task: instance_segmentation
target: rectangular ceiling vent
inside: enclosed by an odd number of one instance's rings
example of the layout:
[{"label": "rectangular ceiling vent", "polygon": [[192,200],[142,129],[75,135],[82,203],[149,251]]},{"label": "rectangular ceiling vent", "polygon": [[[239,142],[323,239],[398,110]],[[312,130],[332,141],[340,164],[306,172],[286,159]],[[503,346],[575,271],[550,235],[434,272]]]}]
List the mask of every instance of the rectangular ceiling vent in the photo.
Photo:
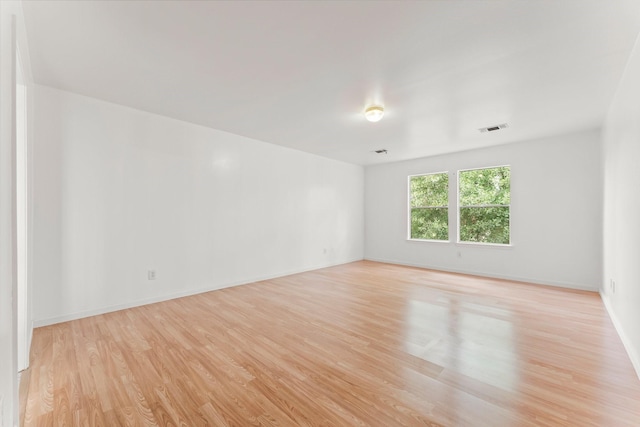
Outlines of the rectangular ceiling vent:
[{"label": "rectangular ceiling vent", "polygon": [[481,128],[479,130],[481,133],[497,131],[508,127],[509,126],[505,123],[497,125]]}]

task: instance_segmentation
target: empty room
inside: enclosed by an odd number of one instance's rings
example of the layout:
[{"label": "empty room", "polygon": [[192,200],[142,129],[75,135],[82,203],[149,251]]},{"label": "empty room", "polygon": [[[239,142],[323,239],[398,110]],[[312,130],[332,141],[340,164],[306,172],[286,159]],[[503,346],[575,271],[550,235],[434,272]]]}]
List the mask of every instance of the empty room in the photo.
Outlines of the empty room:
[{"label": "empty room", "polygon": [[57,1],[1,0],[0,9],[0,426],[585,426],[640,427],[640,2],[636,0],[216,1]]}]

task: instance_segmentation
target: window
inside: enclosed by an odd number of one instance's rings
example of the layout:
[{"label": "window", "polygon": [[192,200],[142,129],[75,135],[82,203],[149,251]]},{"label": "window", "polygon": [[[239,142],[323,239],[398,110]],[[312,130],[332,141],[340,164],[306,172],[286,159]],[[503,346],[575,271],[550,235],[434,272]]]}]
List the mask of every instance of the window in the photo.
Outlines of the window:
[{"label": "window", "polygon": [[449,240],[448,231],[448,183],[449,185],[448,172],[415,176],[409,176],[410,200],[410,239],[435,240]]},{"label": "window", "polygon": [[498,244],[510,244],[510,167],[505,165],[500,167],[459,171],[459,241]]}]

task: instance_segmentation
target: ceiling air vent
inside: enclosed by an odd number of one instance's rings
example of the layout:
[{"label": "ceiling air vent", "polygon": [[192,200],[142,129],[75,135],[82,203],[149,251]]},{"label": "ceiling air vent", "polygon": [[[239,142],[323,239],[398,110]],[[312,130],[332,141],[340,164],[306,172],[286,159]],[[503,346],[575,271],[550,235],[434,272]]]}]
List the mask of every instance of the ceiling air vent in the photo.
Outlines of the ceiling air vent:
[{"label": "ceiling air vent", "polygon": [[481,128],[479,130],[481,133],[497,131],[508,127],[509,126],[505,123],[497,125]]},{"label": "ceiling air vent", "polygon": [[389,152],[385,149],[380,149],[372,151],[377,154],[386,154]]}]

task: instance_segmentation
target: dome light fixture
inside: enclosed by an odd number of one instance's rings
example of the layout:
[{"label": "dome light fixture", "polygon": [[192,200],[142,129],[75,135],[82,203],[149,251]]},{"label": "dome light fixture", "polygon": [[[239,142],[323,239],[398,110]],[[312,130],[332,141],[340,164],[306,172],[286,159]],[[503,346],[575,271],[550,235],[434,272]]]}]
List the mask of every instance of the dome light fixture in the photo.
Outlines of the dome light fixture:
[{"label": "dome light fixture", "polygon": [[381,106],[377,105],[373,105],[365,109],[365,110],[364,114],[366,119],[370,122],[377,122],[381,120],[384,114],[384,108]]}]

